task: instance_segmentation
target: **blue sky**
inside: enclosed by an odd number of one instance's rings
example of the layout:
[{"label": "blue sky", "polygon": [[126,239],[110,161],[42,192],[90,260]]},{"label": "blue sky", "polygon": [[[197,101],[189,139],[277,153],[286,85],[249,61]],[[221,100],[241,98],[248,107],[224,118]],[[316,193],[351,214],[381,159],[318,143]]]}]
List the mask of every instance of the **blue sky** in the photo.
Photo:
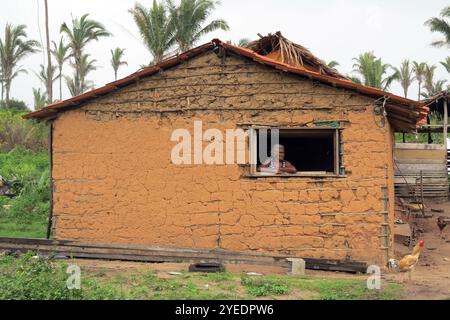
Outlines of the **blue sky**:
[{"label": "blue sky", "polygon": [[[351,72],[353,63],[352,58],[365,51],[373,51],[387,63],[397,66],[406,58],[438,65],[437,78],[450,79],[450,75],[438,63],[450,55],[450,49],[446,48],[437,49],[430,46],[430,42],[439,38],[439,34],[432,34],[423,23],[431,17],[437,16],[442,9],[449,4],[446,0],[425,1],[421,0],[380,0],[376,1],[367,0],[223,0],[213,16],[227,20],[231,28],[228,32],[215,32],[204,38],[199,44],[206,42],[214,38],[236,41],[241,38],[257,38],[256,33],[265,34],[279,30],[288,38],[307,47],[318,57],[327,61],[336,60],[341,64],[337,69],[346,75]],[[62,22],[70,20],[71,14],[76,15],[90,13],[93,18],[105,24],[114,36],[89,45],[88,52],[97,60],[98,70],[89,75],[98,87],[113,80],[113,72],[109,64],[110,50],[118,46],[126,49],[126,59],[130,65],[119,70],[119,76],[123,77],[139,69],[140,65],[148,62],[151,57],[139,39],[138,32],[128,11],[135,4],[136,0],[49,0],[51,20],[50,25],[52,41],[59,39],[59,27]],[[43,0],[3,1],[0,13],[1,36],[6,22],[27,24],[29,36],[39,41],[45,39],[43,20]],[[11,92],[13,97],[24,100],[32,107],[32,87],[43,88],[36,76],[30,71],[28,75],[20,75],[13,83]],[[41,52],[27,58],[22,63],[26,69],[37,71],[44,58]],[[417,98],[417,89],[415,84],[409,91],[409,98]],[[402,94],[400,86],[396,83],[390,90],[397,94]],[[150,6],[153,0],[141,0],[140,3]],[[67,90],[64,90],[64,99],[69,97]],[[72,70],[66,67],[67,75]],[[59,87],[55,85],[54,91],[58,91]]]}]

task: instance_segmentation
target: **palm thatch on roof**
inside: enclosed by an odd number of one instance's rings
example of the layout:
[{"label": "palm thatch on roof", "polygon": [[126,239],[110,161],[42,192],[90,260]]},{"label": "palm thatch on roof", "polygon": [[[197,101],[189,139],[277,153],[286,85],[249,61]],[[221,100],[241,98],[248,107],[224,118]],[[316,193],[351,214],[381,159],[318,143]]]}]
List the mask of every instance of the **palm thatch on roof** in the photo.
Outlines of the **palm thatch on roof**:
[{"label": "palm thatch on roof", "polygon": [[274,34],[269,34],[266,36],[262,37],[258,40],[248,43],[245,47],[259,54],[273,59],[299,68],[303,68],[320,73],[321,74],[339,78],[346,79],[346,77],[337,72],[335,69],[328,67],[325,63],[315,56],[306,48],[287,39],[279,31]]}]

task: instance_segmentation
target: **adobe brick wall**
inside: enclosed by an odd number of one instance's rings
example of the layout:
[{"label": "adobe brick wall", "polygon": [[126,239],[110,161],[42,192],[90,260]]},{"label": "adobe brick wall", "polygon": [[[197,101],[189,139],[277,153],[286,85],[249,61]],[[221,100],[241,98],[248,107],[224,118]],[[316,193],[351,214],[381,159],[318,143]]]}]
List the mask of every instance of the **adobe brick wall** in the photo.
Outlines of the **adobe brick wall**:
[{"label": "adobe brick wall", "polygon": [[[346,258],[380,263],[385,261],[386,255],[381,238],[384,206],[384,188],[388,188],[389,197],[393,200],[392,134],[388,124],[383,128],[378,127],[373,115],[373,100],[348,91],[325,86],[302,79],[238,58],[228,57],[223,61],[213,53],[207,53],[179,66],[87,104],[81,109],[65,112],[55,120],[53,149],[54,207],[56,238],[107,243],[140,244],[177,247],[220,248],[232,250],[254,250],[320,258]],[[343,132],[343,162],[348,174],[346,178],[272,178],[252,179],[241,177],[247,169],[236,165],[175,165],[170,162],[171,149],[177,143],[170,141],[172,131],[179,128],[193,129],[193,120],[203,120],[203,128],[234,129],[241,123],[281,123],[300,124],[312,120],[329,120],[346,119],[350,124]],[[393,201],[388,201],[388,223],[392,229],[394,212]],[[393,244],[391,235],[389,239],[390,251]]]}]

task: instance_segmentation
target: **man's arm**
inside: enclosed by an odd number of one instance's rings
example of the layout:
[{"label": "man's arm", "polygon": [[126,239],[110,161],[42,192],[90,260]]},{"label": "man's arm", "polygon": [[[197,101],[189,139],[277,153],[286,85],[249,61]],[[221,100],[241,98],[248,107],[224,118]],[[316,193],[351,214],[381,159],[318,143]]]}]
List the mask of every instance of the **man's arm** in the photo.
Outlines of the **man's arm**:
[{"label": "man's arm", "polygon": [[279,172],[284,173],[288,173],[293,174],[297,173],[297,169],[288,161],[285,161],[285,167],[281,167],[279,168]]}]

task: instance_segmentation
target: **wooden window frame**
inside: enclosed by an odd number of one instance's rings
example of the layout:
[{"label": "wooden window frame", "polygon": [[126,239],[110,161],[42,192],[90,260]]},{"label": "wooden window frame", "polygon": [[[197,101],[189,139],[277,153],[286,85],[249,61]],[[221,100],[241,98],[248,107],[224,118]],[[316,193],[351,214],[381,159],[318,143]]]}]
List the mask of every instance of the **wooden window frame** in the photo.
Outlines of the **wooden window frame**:
[{"label": "wooden window frame", "polygon": [[[342,158],[343,154],[342,149],[342,128],[338,127],[329,127],[325,126],[315,127],[285,127],[263,126],[251,126],[249,129],[249,153],[250,169],[248,175],[249,177],[260,178],[274,177],[285,178],[320,177],[328,178],[331,177],[343,177],[345,176],[342,164]],[[259,129],[277,129],[281,131],[292,130],[304,130],[333,131],[334,151],[334,172],[319,173],[318,171],[308,171],[298,172],[295,174],[276,174],[260,172],[257,171],[257,161],[258,154],[257,135]]]}]

